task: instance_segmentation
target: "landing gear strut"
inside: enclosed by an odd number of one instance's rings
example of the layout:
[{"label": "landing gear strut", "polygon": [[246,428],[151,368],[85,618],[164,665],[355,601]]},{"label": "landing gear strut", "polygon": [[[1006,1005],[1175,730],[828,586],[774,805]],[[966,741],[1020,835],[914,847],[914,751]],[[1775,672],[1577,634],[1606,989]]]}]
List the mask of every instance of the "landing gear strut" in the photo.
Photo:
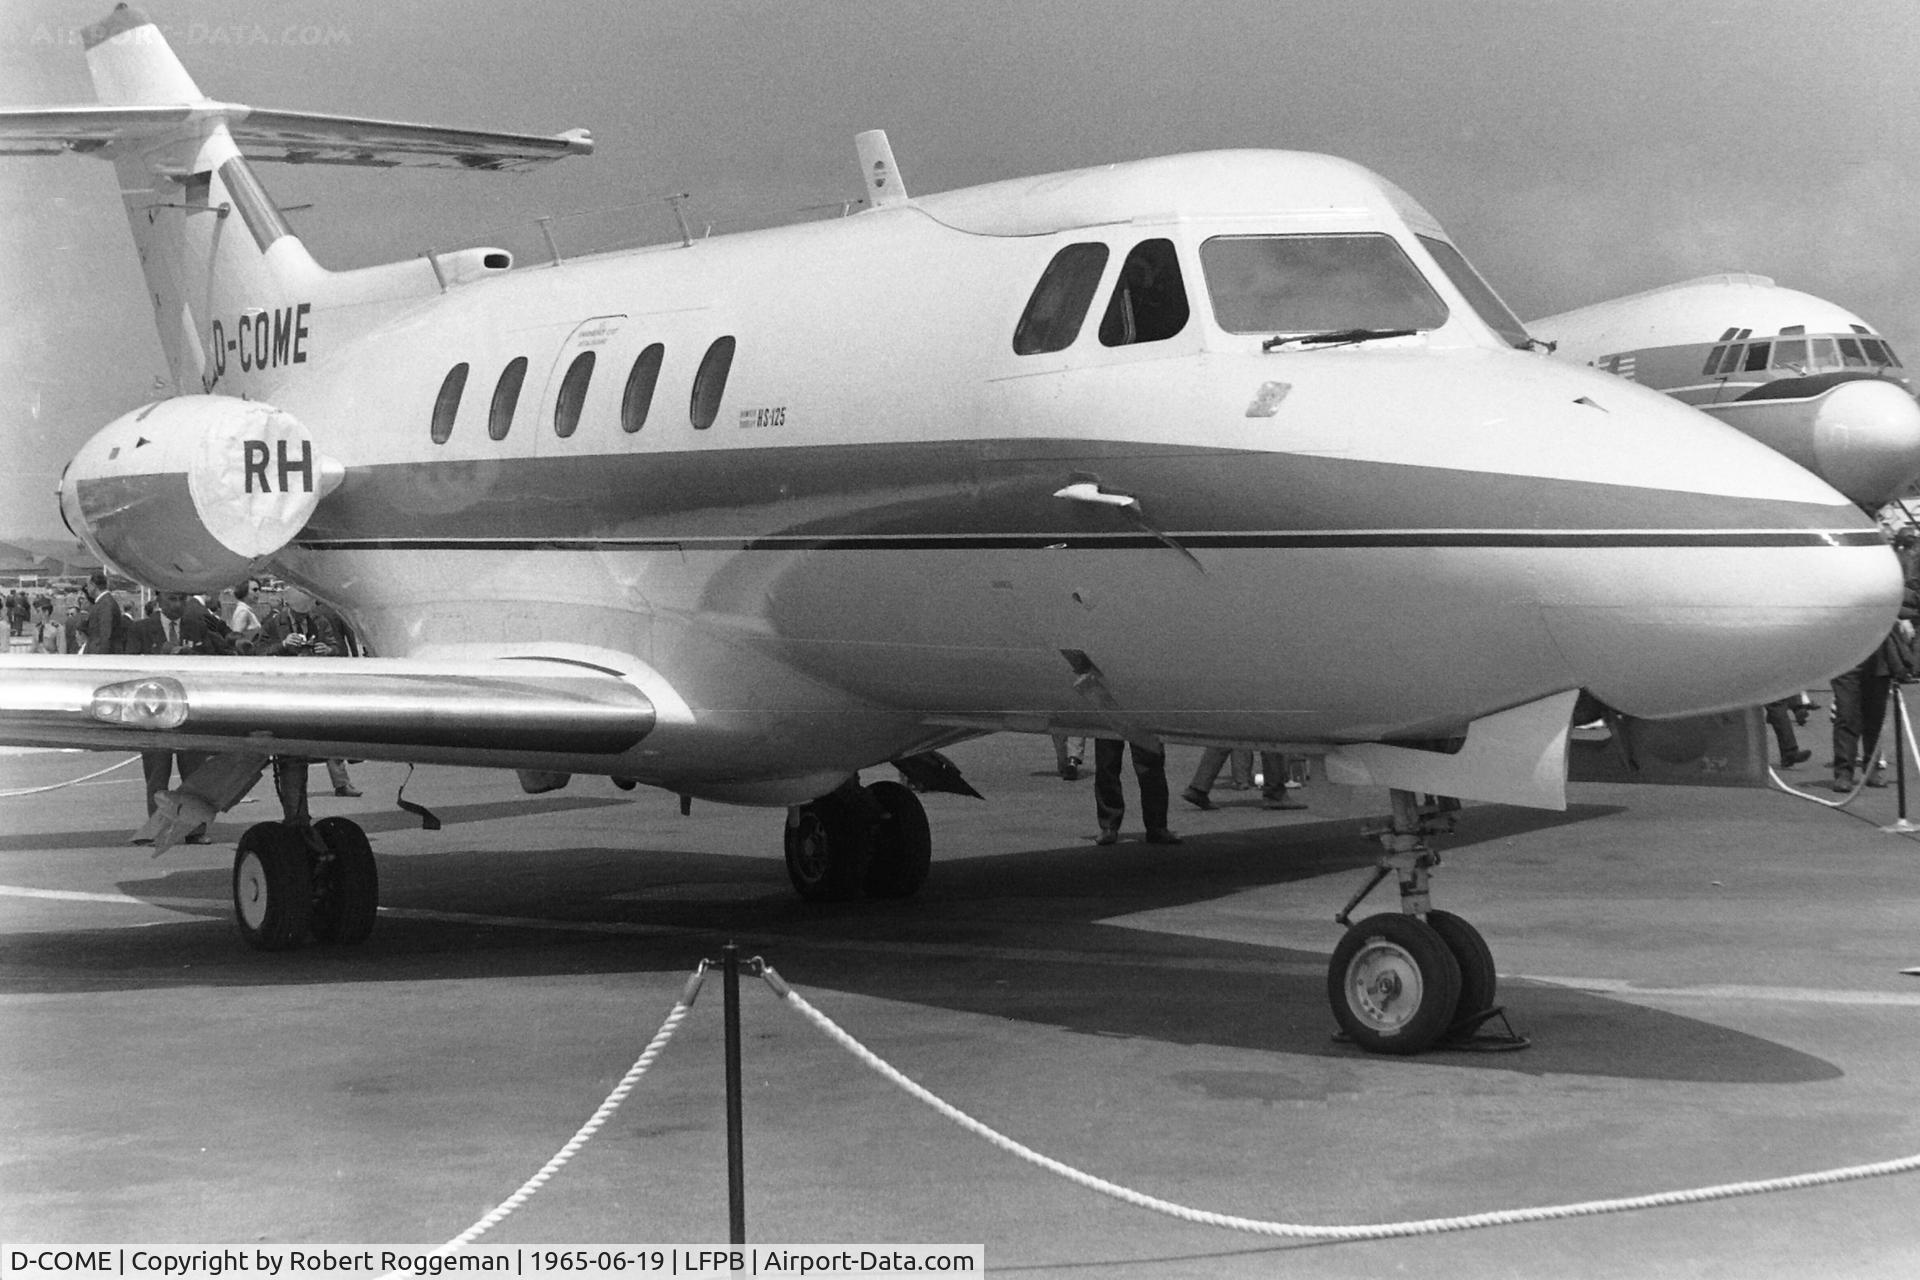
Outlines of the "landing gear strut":
[{"label": "landing gear strut", "polygon": [[252,826],[238,842],[231,878],[236,925],[245,941],[257,950],[278,951],[300,947],[309,937],[320,943],[353,944],[364,941],[373,929],[378,899],[377,871],[364,831],[346,818],[330,817],[312,825],[268,822]]},{"label": "landing gear strut", "polygon": [[[1369,1052],[1405,1055],[1421,1052],[1442,1041],[1492,1048],[1521,1048],[1528,1042],[1512,1034],[1476,1041],[1473,1033],[1503,1010],[1494,1003],[1496,977],[1490,950],[1481,934],[1460,916],[1430,908],[1430,874],[1441,858],[1428,842],[1431,835],[1452,831],[1457,801],[1447,797],[1424,797],[1397,788],[1391,792],[1393,812],[1389,824],[1366,831],[1379,841],[1384,851],[1371,878],[1335,917],[1349,928],[1334,951],[1328,972],[1328,991],[1334,1014],[1347,1038]],[[1390,874],[1398,877],[1402,910],[1376,914],[1351,925],[1351,911]]]},{"label": "landing gear strut", "polygon": [[789,810],[785,834],[785,856],[791,882],[802,898],[812,902],[841,901],[860,897],[907,898],[923,885],[930,867],[931,839],[924,808],[918,796],[908,787],[894,781],[882,781],[863,787],[853,778],[828,795]]}]

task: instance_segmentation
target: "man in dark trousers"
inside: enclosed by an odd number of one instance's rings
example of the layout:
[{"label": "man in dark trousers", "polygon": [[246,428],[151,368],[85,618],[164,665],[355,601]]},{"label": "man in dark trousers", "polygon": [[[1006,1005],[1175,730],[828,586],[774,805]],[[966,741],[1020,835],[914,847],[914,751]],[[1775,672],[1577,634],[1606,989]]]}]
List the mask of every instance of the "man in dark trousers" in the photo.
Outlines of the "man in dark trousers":
[{"label": "man in dark trousers", "polygon": [[[127,653],[178,655],[212,651],[203,622],[196,638],[185,621],[186,596],[178,592],[163,592],[158,596],[159,609],[128,627]],[[157,810],[156,795],[171,788],[176,759],[179,776],[183,782],[211,756],[207,753],[161,750],[141,751],[148,818]],[[186,836],[186,844],[205,844],[211,842],[203,825]],[[130,842],[137,845],[152,845],[152,838],[136,835]]]},{"label": "man in dark trousers", "polygon": [[1181,839],[1167,828],[1169,796],[1165,773],[1165,749],[1156,749],[1114,738],[1098,738],[1095,744],[1095,799],[1100,832],[1096,844],[1111,845],[1118,841],[1120,827],[1125,815],[1125,802],[1121,779],[1122,754],[1130,748],[1141,797],[1141,806],[1147,842],[1157,844],[1179,844]]}]

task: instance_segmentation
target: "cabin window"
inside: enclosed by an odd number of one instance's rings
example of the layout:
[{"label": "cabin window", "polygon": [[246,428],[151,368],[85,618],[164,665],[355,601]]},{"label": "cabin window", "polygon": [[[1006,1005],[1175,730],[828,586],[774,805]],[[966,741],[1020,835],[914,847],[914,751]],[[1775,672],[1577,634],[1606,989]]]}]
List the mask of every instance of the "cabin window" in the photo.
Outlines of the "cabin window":
[{"label": "cabin window", "polygon": [[496,441],[505,439],[510,428],[517,401],[528,365],[527,357],[521,356],[512,360],[503,371],[496,385],[491,402],[488,427],[490,438]]},{"label": "cabin window", "polygon": [[1868,359],[1873,365],[1883,367],[1898,367],[1900,362],[1894,354],[1890,345],[1878,338],[1862,336],[1859,340],[1861,346]]},{"label": "cabin window", "polygon": [[1176,336],[1186,325],[1190,310],[1175,248],[1170,240],[1162,238],[1140,242],[1128,255],[1120,271],[1111,300],[1098,331],[1101,343],[1109,347],[1160,341]]},{"label": "cabin window", "polygon": [[656,342],[645,348],[636,359],[628,377],[622,399],[621,422],[623,431],[629,434],[639,432],[647,418],[663,361],[664,345]]},{"label": "cabin window", "polygon": [[1357,329],[1434,329],[1446,321],[1448,309],[1398,243],[1385,233],[1217,236],[1201,245],[1201,262],[1216,321],[1227,333],[1308,334]]},{"label": "cabin window", "polygon": [[1763,370],[1767,368],[1772,343],[1764,342],[1756,342],[1747,346],[1743,369],[1750,372]]},{"label": "cabin window", "polygon": [[579,353],[570,364],[564,377],[556,401],[554,427],[555,434],[562,438],[570,437],[577,428],[595,361],[594,351],[585,351]]},{"label": "cabin window", "polygon": [[1858,339],[1844,337],[1837,340],[1843,366],[1850,368],[1865,368],[1868,362]]},{"label": "cabin window", "polygon": [[1802,338],[1782,339],[1774,343],[1771,363],[1774,367],[1801,373],[1807,372],[1808,352],[1808,342]]},{"label": "cabin window", "polygon": [[1047,353],[1065,349],[1075,341],[1099,283],[1110,251],[1105,244],[1089,242],[1069,245],[1054,255],[1036,286],[1016,328],[1013,344],[1016,355]]},{"label": "cabin window", "polygon": [[1454,245],[1438,237],[1416,236],[1420,243],[1427,248],[1448,278],[1462,294],[1476,314],[1506,342],[1517,348],[1526,349],[1532,347],[1532,340],[1523,324],[1491,288]]},{"label": "cabin window", "polygon": [[1834,338],[1823,337],[1810,340],[1810,362],[1807,367],[1809,372],[1841,369],[1842,365]]},{"label": "cabin window", "polygon": [[1714,372],[1718,375],[1728,375],[1738,370],[1745,350],[1745,343],[1735,342],[1727,347],[1723,356]]},{"label": "cabin window", "polygon": [[431,419],[431,439],[436,444],[444,444],[448,440],[455,421],[470,366],[464,361],[452,367],[444,378],[436,398]]},{"label": "cabin window", "polygon": [[724,336],[714,341],[703,357],[695,378],[690,403],[690,418],[693,428],[703,430],[709,428],[717,418],[735,350],[735,337]]}]

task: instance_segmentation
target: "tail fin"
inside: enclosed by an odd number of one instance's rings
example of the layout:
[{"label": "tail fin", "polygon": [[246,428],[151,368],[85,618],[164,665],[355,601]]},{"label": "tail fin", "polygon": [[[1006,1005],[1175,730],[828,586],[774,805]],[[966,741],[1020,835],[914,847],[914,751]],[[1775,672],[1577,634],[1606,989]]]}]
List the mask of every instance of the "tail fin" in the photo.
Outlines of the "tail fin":
[{"label": "tail fin", "polygon": [[[324,273],[295,237],[231,137],[224,112],[191,110],[210,105],[155,25],[144,14],[123,4],[83,34],[90,72],[102,106],[130,108],[177,104],[191,109],[172,127],[142,136],[129,135],[111,150],[176,392],[212,391],[225,371],[230,350],[251,369],[255,353],[264,354],[268,367],[290,366],[307,354],[298,338],[292,308],[310,296]],[[251,329],[256,318],[267,339],[256,344]],[[277,343],[267,316],[282,322]]]},{"label": "tail fin", "polygon": [[308,309],[318,307],[329,274],[316,264],[261,185],[240,147],[256,148],[257,158],[289,162],[505,170],[593,150],[586,130],[547,136],[475,131],[321,114],[263,110],[205,98],[150,18],[122,2],[107,18],[85,31],[83,41],[99,105],[0,110],[0,155],[86,153],[113,160],[177,392],[213,391],[225,376],[266,370],[271,379],[308,359],[305,341]]}]

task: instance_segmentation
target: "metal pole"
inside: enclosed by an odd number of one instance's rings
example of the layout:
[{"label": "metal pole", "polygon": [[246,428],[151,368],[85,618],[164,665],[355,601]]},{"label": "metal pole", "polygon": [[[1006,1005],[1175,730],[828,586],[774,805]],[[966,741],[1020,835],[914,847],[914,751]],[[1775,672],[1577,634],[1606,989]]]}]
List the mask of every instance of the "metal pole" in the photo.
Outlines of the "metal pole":
[{"label": "metal pole", "polygon": [[1892,687],[1896,756],[1896,774],[1899,818],[1903,821],[1907,818],[1907,805],[1904,738],[1904,701],[1897,683]]},{"label": "metal pole", "polygon": [[1907,818],[1907,792],[1905,767],[1906,751],[1906,718],[1901,684],[1894,682],[1890,689],[1893,707],[1893,725],[1895,742],[1898,815],[1896,822],[1882,829],[1887,832],[1904,834],[1913,832],[1917,829]]},{"label": "metal pole", "polygon": [[738,954],[736,946],[730,942],[723,947],[723,970],[728,1156],[730,1243],[745,1244],[744,1150],[743,1143]]}]

